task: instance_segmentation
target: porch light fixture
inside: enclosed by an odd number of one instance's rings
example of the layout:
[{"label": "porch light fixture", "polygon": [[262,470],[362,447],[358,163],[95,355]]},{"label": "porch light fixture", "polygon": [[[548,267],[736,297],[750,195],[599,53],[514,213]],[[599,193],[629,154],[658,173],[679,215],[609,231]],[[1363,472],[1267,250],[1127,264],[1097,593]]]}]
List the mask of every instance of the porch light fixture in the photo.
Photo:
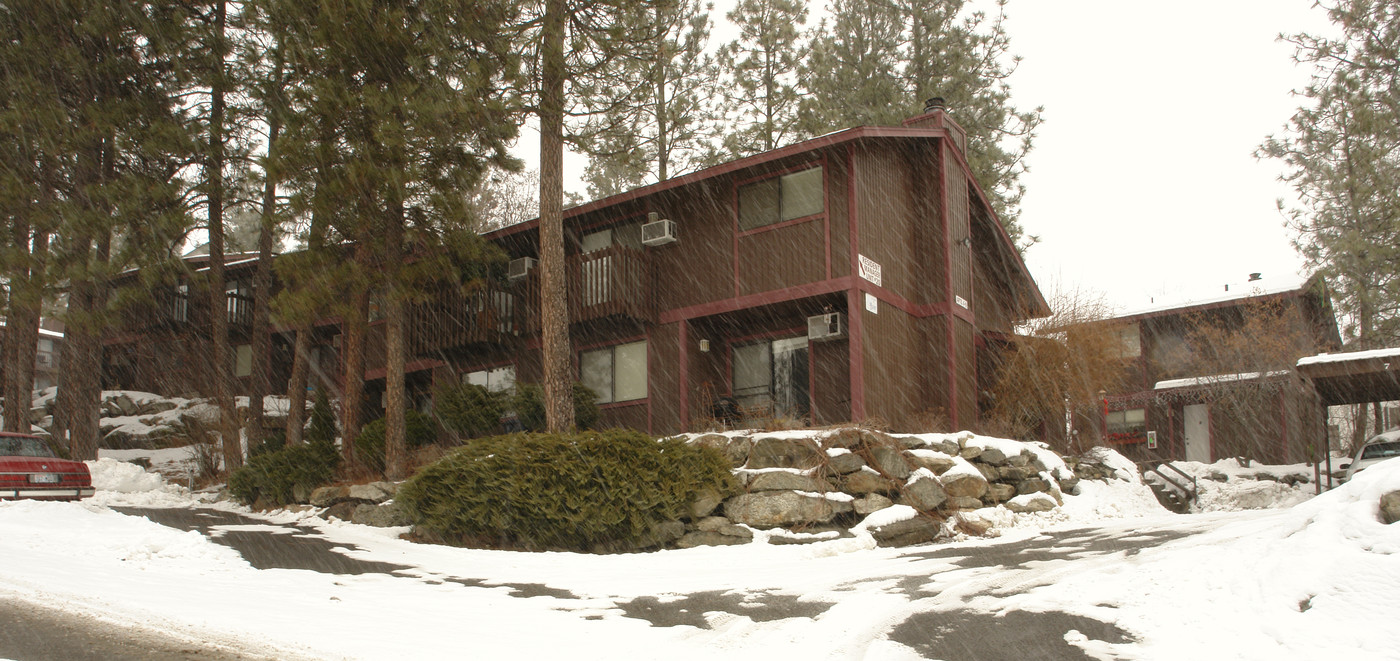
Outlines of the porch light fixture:
[{"label": "porch light fixture", "polygon": [[702,352],[709,352],[710,348],[709,340],[705,339],[699,339],[699,350]]}]

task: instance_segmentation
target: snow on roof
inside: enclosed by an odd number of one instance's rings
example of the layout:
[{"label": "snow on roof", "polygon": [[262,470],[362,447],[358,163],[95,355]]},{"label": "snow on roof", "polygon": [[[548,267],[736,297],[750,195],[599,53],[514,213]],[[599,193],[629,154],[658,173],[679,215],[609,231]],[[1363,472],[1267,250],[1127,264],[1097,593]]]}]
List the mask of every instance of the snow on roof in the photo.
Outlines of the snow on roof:
[{"label": "snow on roof", "polygon": [[1287,275],[1241,284],[1230,284],[1227,291],[1211,295],[1196,293],[1154,299],[1153,305],[1116,314],[1113,318],[1124,318],[1151,314],[1186,308],[1298,291],[1302,289],[1311,279],[1295,275]]},{"label": "snow on roof", "polygon": [[1155,384],[1154,390],[1162,390],[1189,387],[1205,386],[1231,382],[1243,381],[1287,375],[1287,370],[1263,372],[1259,372],[1228,374],[1185,378],[1160,381]]},{"label": "snow on roof", "polygon": [[1297,361],[1297,366],[1330,363],[1334,363],[1382,358],[1400,358],[1400,347],[1392,347],[1379,349],[1331,354],[1325,353],[1302,358]]}]

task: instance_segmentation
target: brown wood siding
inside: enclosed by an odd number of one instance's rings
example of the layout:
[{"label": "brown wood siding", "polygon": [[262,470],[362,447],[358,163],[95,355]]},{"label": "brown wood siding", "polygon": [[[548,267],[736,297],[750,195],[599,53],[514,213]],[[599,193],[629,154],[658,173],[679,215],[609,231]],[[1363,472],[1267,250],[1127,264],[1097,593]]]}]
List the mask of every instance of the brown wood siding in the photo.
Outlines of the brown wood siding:
[{"label": "brown wood siding", "polygon": [[1003,332],[1011,332],[1017,320],[1013,318],[1009,306],[1011,302],[1011,295],[1002,279],[994,277],[988,272],[988,265],[981,259],[975,259],[974,264],[974,289],[976,293],[976,322],[979,330],[993,330]]},{"label": "brown wood siding", "polygon": [[821,218],[814,220],[739,237],[739,272],[740,294],[745,295],[777,290],[825,279],[825,230]]},{"label": "brown wood siding", "polygon": [[849,340],[815,342],[810,345],[813,389],[812,393],[813,421],[815,425],[829,425],[850,421],[850,385]]},{"label": "brown wood siding", "polygon": [[893,142],[872,142],[856,150],[856,172],[858,231],[858,253],[880,264],[882,287],[909,300],[918,300],[921,286],[916,286],[916,249],[909,163]]},{"label": "brown wood siding", "polygon": [[878,418],[897,429],[907,429],[910,415],[930,408],[927,393],[929,376],[922,348],[925,344],[920,321],[891,306],[881,304],[877,315],[861,310],[864,326],[865,396],[867,416]]},{"label": "brown wood siding", "polygon": [[954,326],[955,358],[954,365],[956,386],[958,390],[957,400],[958,430],[971,429],[978,424],[977,388],[975,330],[972,324],[954,317],[952,321]]},{"label": "brown wood siding", "polygon": [[648,408],[646,399],[638,402],[630,402],[613,405],[605,405],[600,412],[598,428],[602,429],[625,428],[648,432]]},{"label": "brown wood siding", "polygon": [[679,410],[681,391],[679,363],[679,323],[651,326],[648,341],[648,395],[651,407],[651,431],[656,434],[681,432]]},{"label": "brown wood siding", "polygon": [[846,151],[828,152],[827,203],[829,226],[831,269],[831,277],[836,278],[851,275],[850,254],[849,198],[850,172]]},{"label": "brown wood siding", "polygon": [[943,144],[945,171],[944,184],[948,201],[947,218],[949,225],[948,234],[952,241],[951,252],[953,293],[969,302],[970,307],[974,302],[971,266],[971,249],[959,242],[966,238],[970,238],[970,213],[966,174],[957,163],[949,145]]}]

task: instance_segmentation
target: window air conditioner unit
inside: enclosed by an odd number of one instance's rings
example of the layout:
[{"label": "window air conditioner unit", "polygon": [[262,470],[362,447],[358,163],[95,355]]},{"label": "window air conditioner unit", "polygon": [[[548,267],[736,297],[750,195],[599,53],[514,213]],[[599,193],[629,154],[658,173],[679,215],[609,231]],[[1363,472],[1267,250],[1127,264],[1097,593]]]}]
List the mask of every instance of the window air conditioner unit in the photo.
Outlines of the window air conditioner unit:
[{"label": "window air conditioner unit", "polygon": [[536,264],[538,260],[528,257],[510,260],[508,267],[508,280],[513,281],[517,281],[526,277]]},{"label": "window air conditioner unit", "polygon": [[845,326],[842,314],[838,312],[807,317],[808,339],[814,341],[839,339],[845,337]]},{"label": "window air conditioner unit", "polygon": [[658,219],[658,214],[653,212],[649,214],[649,222],[642,225],[642,244],[649,246],[658,246],[671,243],[677,240],[675,223],[668,219]]}]

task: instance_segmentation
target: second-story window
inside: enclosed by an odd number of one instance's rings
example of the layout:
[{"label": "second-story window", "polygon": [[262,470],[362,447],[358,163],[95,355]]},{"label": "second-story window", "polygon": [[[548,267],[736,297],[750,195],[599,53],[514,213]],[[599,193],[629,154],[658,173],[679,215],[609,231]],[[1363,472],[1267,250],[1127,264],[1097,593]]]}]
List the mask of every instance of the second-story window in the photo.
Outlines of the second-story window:
[{"label": "second-story window", "polygon": [[815,167],[747,184],[740,187],[738,193],[739,231],[746,231],[822,213],[824,209],[823,167]]},{"label": "second-story window", "polygon": [[1114,343],[1113,350],[1117,358],[1124,359],[1138,358],[1141,354],[1141,342],[1139,326],[1134,323],[1117,328],[1114,332]]}]

